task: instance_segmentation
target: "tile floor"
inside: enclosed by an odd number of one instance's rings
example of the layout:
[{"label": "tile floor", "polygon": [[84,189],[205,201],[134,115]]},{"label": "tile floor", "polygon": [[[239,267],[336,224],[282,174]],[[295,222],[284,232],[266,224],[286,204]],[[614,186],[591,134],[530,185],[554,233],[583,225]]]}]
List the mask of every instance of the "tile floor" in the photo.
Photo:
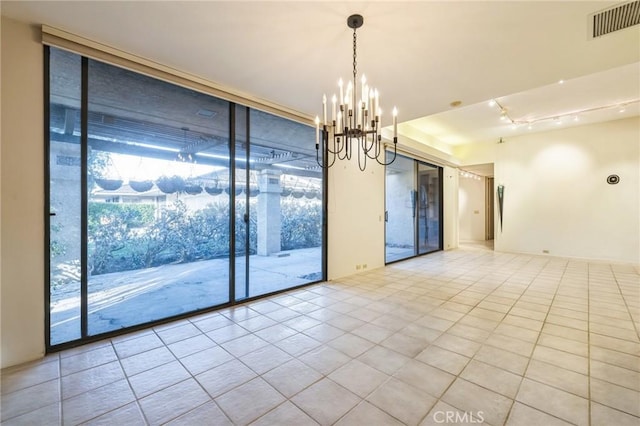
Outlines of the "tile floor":
[{"label": "tile floor", "polygon": [[2,371],[2,425],[146,425],[245,425],[426,425],[443,424],[538,425],[640,425],[640,275],[637,267],[471,250],[459,250],[432,254],[329,283],[319,284],[262,300],[53,354],[37,362]]}]

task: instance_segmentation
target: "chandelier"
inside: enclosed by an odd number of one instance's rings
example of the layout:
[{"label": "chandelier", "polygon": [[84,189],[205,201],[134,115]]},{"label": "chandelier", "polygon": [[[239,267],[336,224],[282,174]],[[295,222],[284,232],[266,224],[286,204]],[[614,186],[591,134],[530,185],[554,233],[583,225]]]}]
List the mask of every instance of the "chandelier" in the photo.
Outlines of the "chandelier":
[{"label": "chandelier", "polygon": [[[349,81],[345,89],[342,79],[338,81],[339,91],[339,99],[334,94],[332,98],[331,122],[327,120],[327,97],[323,94],[322,105],[322,123],[317,115],[315,119],[316,129],[316,157],[318,165],[324,168],[328,168],[334,165],[336,159],[345,160],[351,160],[354,150],[352,143],[357,143],[357,151],[358,165],[361,172],[366,169],[367,159],[375,160],[383,166],[389,165],[395,160],[397,152],[397,110],[395,106],[392,113],[393,121],[393,157],[387,163],[384,158],[385,150],[382,141],[381,129],[382,119],[382,110],[379,106],[379,91],[369,86],[364,74],[360,80],[361,93],[358,99],[357,62],[357,45],[356,30],[362,26],[364,21],[363,17],[357,13],[348,17],[347,22],[348,27],[353,29],[353,81]],[[322,160],[320,156],[320,149],[322,149]]]}]

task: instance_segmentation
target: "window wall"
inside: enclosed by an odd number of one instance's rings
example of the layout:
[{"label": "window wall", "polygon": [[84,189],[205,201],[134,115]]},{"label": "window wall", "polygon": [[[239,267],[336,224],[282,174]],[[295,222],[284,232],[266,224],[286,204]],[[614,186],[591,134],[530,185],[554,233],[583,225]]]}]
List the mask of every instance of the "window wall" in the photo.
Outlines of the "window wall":
[{"label": "window wall", "polygon": [[[323,279],[323,210],[321,201],[323,174],[312,167],[315,160],[313,128],[65,51],[47,47],[49,78],[48,104],[49,194],[49,246],[50,260],[48,293],[50,304],[47,314],[50,331],[48,348],[235,302]],[[303,193],[303,200],[293,198],[294,189]]]},{"label": "window wall", "polygon": [[385,259],[387,263],[396,261],[442,249],[442,168],[403,156],[398,154],[395,161],[386,167],[385,192],[386,211],[385,216]]}]

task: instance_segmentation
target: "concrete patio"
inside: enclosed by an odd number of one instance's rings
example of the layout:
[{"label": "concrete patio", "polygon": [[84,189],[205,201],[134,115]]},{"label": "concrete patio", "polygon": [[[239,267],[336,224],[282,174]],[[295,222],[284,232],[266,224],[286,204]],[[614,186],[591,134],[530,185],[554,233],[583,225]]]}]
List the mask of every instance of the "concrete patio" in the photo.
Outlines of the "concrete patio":
[{"label": "concrete patio", "polygon": [[[94,335],[185,313],[229,302],[229,258],[184,263],[151,268],[113,273],[89,277],[88,288],[88,335]],[[287,251],[271,256],[249,255],[249,283],[247,289],[245,277],[245,258],[236,258],[236,301],[321,280],[322,276],[321,247]],[[79,280],[52,291],[51,300],[51,344],[57,344],[80,338],[80,301]]]}]

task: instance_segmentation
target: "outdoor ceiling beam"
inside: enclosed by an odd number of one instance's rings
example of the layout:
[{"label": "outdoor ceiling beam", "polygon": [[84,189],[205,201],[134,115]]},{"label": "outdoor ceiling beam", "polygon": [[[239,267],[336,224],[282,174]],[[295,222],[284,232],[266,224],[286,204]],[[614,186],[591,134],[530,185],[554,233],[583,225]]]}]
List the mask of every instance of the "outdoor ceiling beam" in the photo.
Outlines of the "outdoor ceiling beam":
[{"label": "outdoor ceiling beam", "polygon": [[[89,135],[88,142],[90,147],[95,150],[158,159],[170,161],[175,161],[177,157],[178,152],[167,151],[146,146],[141,146],[109,141],[93,138]],[[279,170],[285,173],[300,176],[317,178],[321,178],[322,174],[321,170],[293,170],[288,173],[286,168],[278,168],[268,164],[252,163],[252,170],[274,169]],[[200,154],[193,154],[198,164],[208,165],[222,167],[229,167],[229,160],[224,158],[214,158],[203,156]],[[79,144],[81,139],[78,136],[57,133],[51,134],[52,142],[61,142]]]}]

